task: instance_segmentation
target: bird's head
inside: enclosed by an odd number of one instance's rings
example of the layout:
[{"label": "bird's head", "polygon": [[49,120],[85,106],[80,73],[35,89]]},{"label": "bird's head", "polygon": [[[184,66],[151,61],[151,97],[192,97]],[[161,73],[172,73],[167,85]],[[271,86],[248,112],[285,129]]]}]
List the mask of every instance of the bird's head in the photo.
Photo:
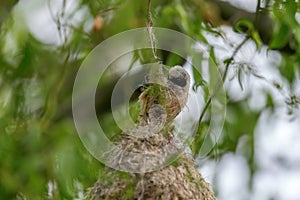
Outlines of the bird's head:
[{"label": "bird's head", "polygon": [[170,69],[168,75],[168,86],[175,90],[174,93],[176,90],[185,91],[183,92],[188,92],[190,84],[190,77],[186,70],[183,67],[179,66],[175,66]]}]

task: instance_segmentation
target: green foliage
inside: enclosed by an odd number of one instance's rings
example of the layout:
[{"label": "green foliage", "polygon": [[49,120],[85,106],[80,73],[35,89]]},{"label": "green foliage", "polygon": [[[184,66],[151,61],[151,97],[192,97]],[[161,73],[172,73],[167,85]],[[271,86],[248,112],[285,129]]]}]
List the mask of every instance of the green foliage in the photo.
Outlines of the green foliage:
[{"label": "green foliage", "polygon": [[237,102],[235,103],[228,104],[227,111],[227,117],[228,123],[225,123],[225,130],[227,134],[225,134],[225,138],[224,138],[220,141],[222,141],[219,145],[227,151],[235,151],[237,147],[238,142],[241,137],[241,136],[246,135],[252,137],[253,137],[255,125],[257,121],[258,117],[258,113],[256,113],[250,110],[245,103],[241,103]]},{"label": "green foliage", "polygon": [[[82,61],[95,46],[105,39],[113,35],[132,28],[144,27],[147,23],[147,1],[128,0],[100,1],[81,0],[74,12],[66,15],[55,13],[53,21],[57,23],[57,30],[66,40],[61,44],[47,44],[34,37],[27,25],[25,17],[17,1],[0,1],[0,171],[0,199],[13,199],[17,198],[30,199],[82,199],[82,195],[99,177],[100,170],[100,178],[109,183],[110,179],[105,167],[91,156],[79,139],[72,120],[71,101],[72,89],[76,73]],[[190,47],[183,42],[181,48],[186,49],[187,56],[191,56],[193,68],[194,91],[202,91],[206,105],[210,106],[210,83],[219,81],[204,78],[203,64],[207,63],[209,68],[208,73],[215,74],[214,69],[219,69],[224,79],[228,80],[226,68],[237,69],[234,75],[243,91],[247,83],[246,78],[255,74],[250,65],[236,62],[235,55],[225,58],[216,53],[214,48],[206,38],[207,34],[224,39],[223,34],[212,22],[217,20],[216,24],[223,23],[215,6],[208,1],[186,0],[164,1],[152,1],[153,26],[169,28],[182,32],[197,40],[208,49],[208,56],[197,50],[189,51]],[[229,101],[224,136],[213,149],[210,148],[215,138],[208,134],[210,126],[209,113],[200,113],[205,116],[199,125],[194,140],[189,144],[195,157],[209,154],[216,158],[228,152],[235,152],[241,139],[247,138],[244,148],[246,157],[253,169],[254,133],[260,111],[252,111],[247,104],[247,98],[242,101]],[[300,3],[292,0],[275,0],[268,10],[272,16],[274,28],[271,40],[267,48],[281,50],[282,60],[280,68],[282,79],[287,81],[291,87],[299,79],[300,59],[300,44],[299,7]],[[109,95],[101,95],[99,122],[111,140],[122,130],[116,125],[108,107]],[[237,21],[232,29],[255,43],[258,51],[262,48],[263,44],[255,22],[242,18]],[[186,59],[174,54],[158,50],[158,55],[163,63],[169,66],[183,65]],[[154,62],[152,49],[135,51],[131,64]],[[299,97],[291,90],[285,102],[292,110],[299,105]],[[146,92],[151,96],[158,96],[159,103],[164,104],[165,100],[161,94],[162,87],[154,86]],[[82,16],[83,20],[74,24],[67,23],[82,9],[87,9],[87,15]],[[266,103],[265,108],[276,109],[275,98],[265,91]],[[136,122],[140,109],[139,104],[132,102],[130,109],[131,116]],[[91,26],[97,15],[103,17],[103,25],[96,32]],[[103,81],[106,85],[101,94],[107,94],[105,90],[109,90],[114,73],[110,73]],[[133,193],[132,188],[128,187],[126,194],[129,200]],[[127,174],[119,173],[120,178],[130,179]],[[281,92],[281,85],[270,83]],[[63,32],[64,27],[69,29],[68,33]],[[172,164],[178,165],[179,161]],[[170,130],[165,128],[166,133]]]},{"label": "green foliage", "polygon": [[292,35],[290,30],[287,25],[283,24],[277,24],[274,30],[275,30],[275,34],[273,34],[277,36],[273,38],[269,45],[271,49],[276,49],[283,48],[289,41]]},{"label": "green foliage", "polygon": [[246,33],[246,35],[252,39],[255,43],[257,47],[257,49],[261,49],[262,45],[262,41],[259,35],[259,34],[255,28],[253,23],[249,20],[245,19],[241,19],[237,21],[233,28],[234,30],[235,31],[241,33]]},{"label": "green foliage", "polygon": [[292,44],[293,42],[293,38],[295,38],[298,44],[300,41],[300,36],[299,38],[300,31],[299,22],[296,21],[296,17],[297,9],[299,9],[299,4],[298,4],[294,1],[288,0],[290,1],[286,1],[276,0],[272,9],[273,13],[272,11],[274,17],[277,22],[275,25],[275,27],[272,40],[269,47],[275,49],[284,47],[287,43],[293,48],[297,46],[296,44]]},{"label": "green foliage", "polygon": [[201,52],[195,52],[195,55],[194,53],[192,62],[193,66],[193,76],[195,80],[195,82],[193,86],[193,90],[196,91],[198,87],[202,87],[202,88],[206,89],[205,92],[205,96],[208,97],[208,90],[207,83],[203,78],[201,74],[202,70],[201,68],[204,57],[203,59],[203,53]]},{"label": "green foliage", "polygon": [[[195,137],[190,145],[190,147],[192,151],[195,156],[200,156],[207,155],[206,153],[212,150],[211,147],[212,142],[210,140],[210,136],[208,135],[209,131],[209,123],[207,122],[203,122],[199,124],[197,132]],[[202,153],[201,151],[202,149]]]}]

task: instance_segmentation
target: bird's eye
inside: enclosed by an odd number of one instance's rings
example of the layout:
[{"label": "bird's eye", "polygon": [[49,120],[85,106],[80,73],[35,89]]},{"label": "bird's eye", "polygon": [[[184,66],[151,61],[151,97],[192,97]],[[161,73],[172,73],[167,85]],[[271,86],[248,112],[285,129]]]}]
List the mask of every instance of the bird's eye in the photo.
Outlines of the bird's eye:
[{"label": "bird's eye", "polygon": [[187,82],[185,78],[183,77],[173,77],[168,79],[170,80],[170,81],[179,86],[182,87],[186,86]]}]

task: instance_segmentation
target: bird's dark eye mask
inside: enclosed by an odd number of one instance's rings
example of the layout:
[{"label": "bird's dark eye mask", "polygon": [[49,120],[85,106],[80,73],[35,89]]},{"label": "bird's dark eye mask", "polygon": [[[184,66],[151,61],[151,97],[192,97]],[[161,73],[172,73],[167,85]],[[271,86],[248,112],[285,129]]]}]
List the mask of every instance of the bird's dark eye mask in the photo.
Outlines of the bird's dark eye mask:
[{"label": "bird's dark eye mask", "polygon": [[187,83],[186,79],[183,77],[173,77],[168,79],[170,80],[170,81],[177,85],[181,87],[185,87]]}]

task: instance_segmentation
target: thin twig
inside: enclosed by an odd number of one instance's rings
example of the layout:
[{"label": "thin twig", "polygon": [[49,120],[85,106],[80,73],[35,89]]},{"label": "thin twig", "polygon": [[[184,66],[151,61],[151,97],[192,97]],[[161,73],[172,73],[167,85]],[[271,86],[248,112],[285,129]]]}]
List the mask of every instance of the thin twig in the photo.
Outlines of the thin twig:
[{"label": "thin twig", "polygon": [[260,9],[261,0],[257,0],[257,3],[255,16],[255,20],[254,23],[256,27],[258,22],[258,17]]},{"label": "thin twig", "polygon": [[53,10],[52,11],[52,7],[50,3],[50,0],[48,0],[47,3],[48,8],[49,10],[50,16],[53,22],[56,23],[56,22]]},{"label": "thin twig", "polygon": [[62,66],[63,66],[62,70],[62,74],[59,78],[58,82],[54,83],[56,84],[52,86],[50,94],[49,93],[46,102],[45,111],[41,118],[41,123],[43,127],[43,130],[47,130],[49,123],[51,119],[54,115],[57,110],[57,97],[62,87],[67,75],[67,65],[69,61],[71,54],[71,53],[69,50],[68,52]]},{"label": "thin twig", "polygon": [[[218,83],[217,88],[213,94],[211,95],[210,96],[204,107],[203,111],[201,113],[199,120],[199,124],[201,123],[203,119],[205,114],[209,107],[215,94],[218,90],[220,86]],[[243,45],[248,41],[249,37],[248,36],[244,38],[244,39],[236,48],[229,59],[227,60],[233,60],[236,55]],[[227,62],[225,68],[225,70],[222,76],[222,83],[224,83],[228,73],[229,67],[231,63],[232,62]]]},{"label": "thin twig", "polygon": [[[243,45],[248,41],[249,37],[247,35],[244,39],[237,47],[234,51],[229,59],[229,60],[233,60],[236,55]],[[225,69],[224,73],[222,77],[222,82],[224,82],[227,76],[228,70],[231,63],[232,62],[228,62],[225,67]]]},{"label": "thin twig", "polygon": [[47,3],[48,8],[49,10],[50,16],[52,20],[57,26],[58,35],[61,42],[65,43],[66,41],[65,37],[64,36],[66,35],[62,34],[66,32],[61,30],[63,28],[62,25],[61,18],[63,18],[64,12],[64,8],[65,10],[64,5],[65,7],[64,1],[63,4],[62,11],[59,15],[59,13],[54,13],[51,5],[50,0],[48,0]]},{"label": "thin twig", "polygon": [[108,12],[118,9],[115,7],[110,7],[112,8],[108,8],[100,10],[98,14],[101,15],[107,12]]}]

